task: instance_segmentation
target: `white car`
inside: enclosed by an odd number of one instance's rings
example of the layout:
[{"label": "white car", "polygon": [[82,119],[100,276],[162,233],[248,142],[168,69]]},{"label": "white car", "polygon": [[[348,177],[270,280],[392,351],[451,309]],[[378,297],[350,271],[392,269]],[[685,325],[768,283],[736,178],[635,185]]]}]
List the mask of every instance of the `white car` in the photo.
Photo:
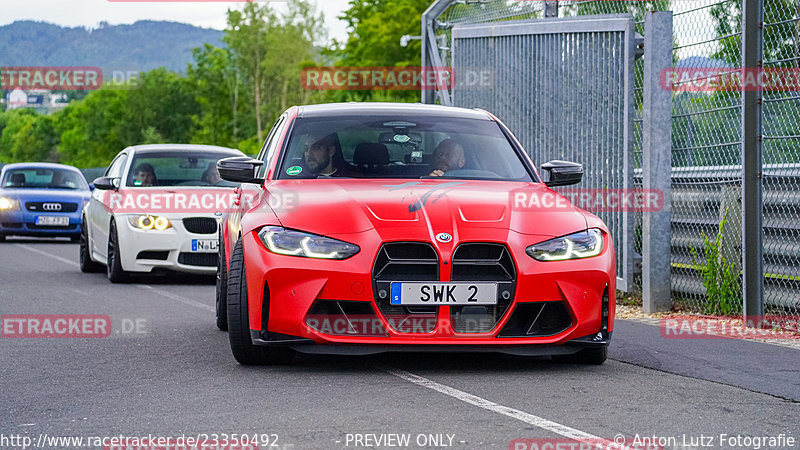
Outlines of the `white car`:
[{"label": "white car", "polygon": [[126,281],[128,273],[148,273],[160,269],[200,274],[216,274],[218,262],[218,219],[236,198],[236,185],[220,179],[216,166],[218,160],[243,155],[241,151],[215,146],[160,144],[129,147],[119,153],[110,164],[103,177],[94,180],[94,190],[91,199],[83,211],[80,244],[80,267],[83,272],[100,272],[105,264],[109,280],[114,283]]}]

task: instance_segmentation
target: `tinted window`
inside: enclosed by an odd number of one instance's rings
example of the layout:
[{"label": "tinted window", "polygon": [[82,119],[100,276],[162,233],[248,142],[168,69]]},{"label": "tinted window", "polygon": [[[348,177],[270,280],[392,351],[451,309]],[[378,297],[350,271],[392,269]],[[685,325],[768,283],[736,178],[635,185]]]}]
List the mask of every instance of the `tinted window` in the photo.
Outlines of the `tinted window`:
[{"label": "tinted window", "polygon": [[413,178],[440,176],[445,178],[531,181],[530,174],[497,123],[487,120],[439,117],[419,117],[381,114],[367,117],[309,118],[296,120],[285,158],[281,164],[279,179],[316,178],[321,175],[367,178]]}]

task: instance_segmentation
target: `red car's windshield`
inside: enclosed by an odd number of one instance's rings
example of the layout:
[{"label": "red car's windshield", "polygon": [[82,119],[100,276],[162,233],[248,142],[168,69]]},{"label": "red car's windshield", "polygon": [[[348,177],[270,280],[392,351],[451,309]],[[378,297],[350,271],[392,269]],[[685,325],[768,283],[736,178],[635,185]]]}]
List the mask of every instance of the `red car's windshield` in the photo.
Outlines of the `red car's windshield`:
[{"label": "red car's windshield", "polygon": [[368,117],[298,118],[277,178],[284,179],[303,179],[324,177],[379,178],[408,178],[437,177],[467,179],[485,179],[519,181],[531,181],[531,174],[497,123],[487,120],[440,117],[417,117],[401,115],[377,115]]}]

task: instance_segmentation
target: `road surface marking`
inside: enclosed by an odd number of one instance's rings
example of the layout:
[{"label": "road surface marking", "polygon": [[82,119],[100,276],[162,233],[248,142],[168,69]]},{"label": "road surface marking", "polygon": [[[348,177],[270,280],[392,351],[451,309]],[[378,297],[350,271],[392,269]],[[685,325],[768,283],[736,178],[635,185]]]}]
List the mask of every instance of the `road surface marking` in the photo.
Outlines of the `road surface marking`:
[{"label": "road surface marking", "polygon": [[141,289],[148,290],[152,291],[162,296],[185,304],[191,306],[208,311],[216,312],[216,308],[212,306],[195,301],[188,298],[159,289],[155,288],[151,286],[139,284],[135,286]]},{"label": "road surface marking", "polygon": [[25,244],[16,244],[20,247],[30,251],[36,253],[53,258],[64,263],[72,266],[79,267],[79,263],[74,261],[69,260],[65,258],[55,255],[49,253],[29,246]]},{"label": "road surface marking", "polygon": [[[139,285],[133,285],[138,288],[152,291],[162,296],[203,310],[215,312],[217,308],[190,299],[188,298],[146,285],[137,284]],[[24,244],[17,244],[18,246],[35,253],[50,257],[66,264],[79,267],[79,263],[67,259],[29,246]],[[76,291],[81,292],[76,289]]]},{"label": "road surface marking", "polygon": [[585,441],[595,444],[604,444],[613,445],[613,441],[607,441],[591,434],[563,425],[529,413],[498,404],[494,402],[436,382],[421,376],[402,370],[394,368],[384,368],[390,374],[415,384],[444,394],[466,403],[500,414],[513,418],[534,426],[577,441]]}]

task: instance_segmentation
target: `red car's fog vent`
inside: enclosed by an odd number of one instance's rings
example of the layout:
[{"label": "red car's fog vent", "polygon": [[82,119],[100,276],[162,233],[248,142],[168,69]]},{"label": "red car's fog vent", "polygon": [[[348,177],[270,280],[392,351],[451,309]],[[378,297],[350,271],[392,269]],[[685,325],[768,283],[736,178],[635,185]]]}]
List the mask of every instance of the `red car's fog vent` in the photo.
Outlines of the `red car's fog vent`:
[{"label": "red car's fog vent", "polygon": [[387,331],[377,316],[370,302],[322,300],[317,300],[310,309],[305,319],[305,323],[313,329],[321,333],[331,335],[362,336],[388,336]]}]

